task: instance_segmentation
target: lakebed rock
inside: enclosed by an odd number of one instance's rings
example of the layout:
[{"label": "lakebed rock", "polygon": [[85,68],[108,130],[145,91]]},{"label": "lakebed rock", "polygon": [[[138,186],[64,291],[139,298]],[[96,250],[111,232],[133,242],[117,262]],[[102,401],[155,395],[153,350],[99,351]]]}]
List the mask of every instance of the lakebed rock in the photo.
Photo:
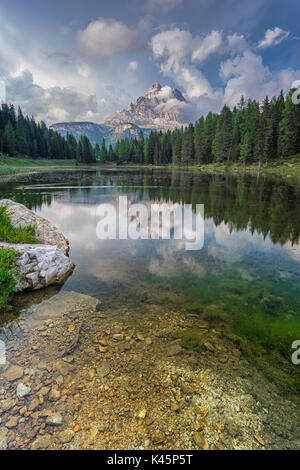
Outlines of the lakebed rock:
[{"label": "lakebed rock", "polygon": [[[36,305],[33,305],[26,310],[28,318],[27,322],[27,326],[30,330],[44,326],[46,321],[50,319],[53,321],[65,317],[72,312],[81,312],[81,316],[85,312],[94,312],[98,310],[100,303],[99,299],[72,291],[60,292],[56,295]],[[68,332],[72,336],[77,336],[76,328]],[[66,356],[65,359],[66,363],[72,362],[72,356]],[[54,328],[52,334],[54,337],[57,328]],[[66,338],[62,339],[66,342]]]},{"label": "lakebed rock", "polygon": [[48,220],[40,216],[23,205],[8,199],[2,199],[0,202],[0,206],[6,206],[13,226],[16,227],[25,227],[29,225],[33,225],[36,227],[35,232],[35,237],[39,240],[41,244],[55,246],[61,250],[67,256],[69,249],[69,243],[58,227]]},{"label": "lakebed rock", "polygon": [[16,396],[17,394],[18,398],[22,398],[29,394],[31,391],[31,387],[24,384],[25,383],[20,382],[17,387],[16,392]]},{"label": "lakebed rock", "polygon": [[23,375],[24,369],[21,367],[17,365],[11,365],[3,372],[3,376],[7,381],[12,382],[16,380],[21,378]]},{"label": "lakebed rock", "polygon": [[1,430],[0,431],[0,450],[6,450],[8,446],[8,441],[7,437],[8,431],[7,429],[3,429]]},{"label": "lakebed rock", "polygon": [[40,436],[35,440],[31,446],[31,450],[42,450],[46,449],[50,446],[51,442],[51,435],[47,434]]}]

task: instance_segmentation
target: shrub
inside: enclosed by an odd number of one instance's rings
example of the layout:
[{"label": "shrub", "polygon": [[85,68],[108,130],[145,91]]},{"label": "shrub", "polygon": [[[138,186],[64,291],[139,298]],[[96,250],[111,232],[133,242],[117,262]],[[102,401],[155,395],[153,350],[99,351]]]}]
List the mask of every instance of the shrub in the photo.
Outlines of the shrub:
[{"label": "shrub", "polygon": [[16,285],[15,272],[14,262],[16,257],[18,256],[18,252],[12,249],[0,247],[0,309],[6,307],[12,294],[17,291]]}]

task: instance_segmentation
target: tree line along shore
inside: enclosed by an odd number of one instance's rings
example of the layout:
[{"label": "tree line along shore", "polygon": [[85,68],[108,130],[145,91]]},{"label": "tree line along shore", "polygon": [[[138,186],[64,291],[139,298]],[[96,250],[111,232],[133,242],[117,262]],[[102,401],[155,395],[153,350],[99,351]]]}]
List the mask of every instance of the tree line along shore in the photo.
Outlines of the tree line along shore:
[{"label": "tree line along shore", "polygon": [[294,104],[292,97],[295,90],[292,90],[285,96],[282,90],[279,95],[270,99],[266,97],[262,104],[255,100],[241,98],[240,103],[231,110],[226,104],[219,114],[210,112],[195,122],[172,131],[163,132],[153,130],[147,138],[141,130],[137,138],[119,140],[114,146],[103,141],[101,145],[97,143],[93,146],[88,137],[82,135],[78,142],[71,133],[64,137],[57,132],[48,128],[44,122],[36,123],[33,117],[24,116],[20,108],[16,111],[13,105],[2,104],[0,111],[0,152],[9,157],[19,157],[30,156],[35,161],[40,159],[51,160],[75,160],[77,164],[88,164],[93,163],[165,165],[184,166],[218,164],[242,164],[246,166],[256,164],[260,167],[287,159],[300,153],[300,104]]}]

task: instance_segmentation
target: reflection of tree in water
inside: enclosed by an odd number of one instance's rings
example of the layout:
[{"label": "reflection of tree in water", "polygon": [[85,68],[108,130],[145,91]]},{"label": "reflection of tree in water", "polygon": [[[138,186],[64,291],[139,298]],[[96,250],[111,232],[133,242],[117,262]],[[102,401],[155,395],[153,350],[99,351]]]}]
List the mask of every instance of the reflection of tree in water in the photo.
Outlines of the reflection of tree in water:
[{"label": "reflection of tree in water", "polygon": [[300,236],[300,188],[289,186],[283,183],[279,184],[272,180],[262,177],[260,178],[201,174],[179,172],[169,173],[154,172],[149,175],[137,175],[129,180],[118,175],[115,180],[116,185],[131,186],[134,180],[136,185],[144,184],[145,189],[139,189],[139,195],[141,199],[159,200],[160,199],[192,205],[195,210],[196,204],[205,204],[205,218],[212,218],[215,224],[220,225],[223,221],[233,230],[241,231],[249,228],[253,232],[257,232],[265,237],[269,234],[273,243],[283,243],[290,241],[294,244],[299,242]]},{"label": "reflection of tree in water", "polygon": [[[98,196],[109,193],[111,187],[117,186],[116,190],[123,193],[127,190],[135,194],[136,200],[144,200],[180,202],[184,204],[192,204],[193,208],[198,204],[205,204],[205,218],[213,218],[214,223],[218,225],[224,222],[233,230],[244,230],[249,227],[252,232],[260,233],[265,237],[269,234],[274,243],[283,243],[290,241],[294,244],[299,242],[300,234],[300,188],[289,186],[264,177],[255,178],[250,176],[212,175],[180,171],[170,172],[166,171],[138,170],[125,170],[114,170],[90,171],[71,171],[51,172],[32,175],[22,180],[17,189],[15,184],[3,185],[0,190],[4,197],[9,197],[35,210],[41,209],[42,205],[51,205],[53,199],[58,200],[62,199],[74,203],[84,203],[91,202],[94,196]],[[45,185],[44,189],[23,189],[21,184],[33,184]],[[59,186],[79,186],[59,190]],[[47,185],[56,185],[57,189],[47,189]],[[95,189],[88,187],[83,188],[80,186],[95,186]]]}]

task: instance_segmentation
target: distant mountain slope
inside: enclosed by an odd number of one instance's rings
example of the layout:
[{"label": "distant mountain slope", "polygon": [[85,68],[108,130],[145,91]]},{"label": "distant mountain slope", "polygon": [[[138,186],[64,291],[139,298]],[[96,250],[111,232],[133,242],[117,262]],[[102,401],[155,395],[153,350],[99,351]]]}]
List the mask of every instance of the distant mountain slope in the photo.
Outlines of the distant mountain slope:
[{"label": "distant mountain slope", "polygon": [[110,141],[112,136],[114,132],[114,129],[108,126],[94,123],[92,122],[64,122],[51,125],[50,128],[58,132],[64,137],[66,137],[68,133],[73,134],[77,141],[83,135],[87,136],[93,145],[97,143],[101,144],[102,140]]},{"label": "distant mountain slope", "polygon": [[77,141],[79,140],[82,135],[86,135],[94,146],[97,142],[100,146],[104,138],[107,145],[114,144],[119,140],[127,138],[138,138],[141,129],[145,136],[149,135],[152,129],[144,128],[142,129],[131,123],[123,123],[119,124],[115,127],[108,126],[91,122],[66,122],[64,123],[59,123],[51,125],[50,128],[57,132],[64,137],[66,137],[68,133],[73,134]]},{"label": "distant mountain slope", "polygon": [[103,139],[109,144],[125,138],[132,138],[137,137],[141,129],[146,137],[150,134],[151,129],[166,131],[170,129],[172,130],[183,125],[181,117],[181,113],[182,107],[186,102],[181,92],[168,86],[163,87],[158,83],[154,83],[144,95],[137,98],[134,104],[130,103],[127,110],[123,110],[117,111],[106,118],[102,124],[98,124],[91,122],[64,122],[51,125],[50,128],[58,132],[64,137],[69,133],[73,134],[78,141],[81,135],[87,135],[93,145],[98,142],[100,145]]}]

